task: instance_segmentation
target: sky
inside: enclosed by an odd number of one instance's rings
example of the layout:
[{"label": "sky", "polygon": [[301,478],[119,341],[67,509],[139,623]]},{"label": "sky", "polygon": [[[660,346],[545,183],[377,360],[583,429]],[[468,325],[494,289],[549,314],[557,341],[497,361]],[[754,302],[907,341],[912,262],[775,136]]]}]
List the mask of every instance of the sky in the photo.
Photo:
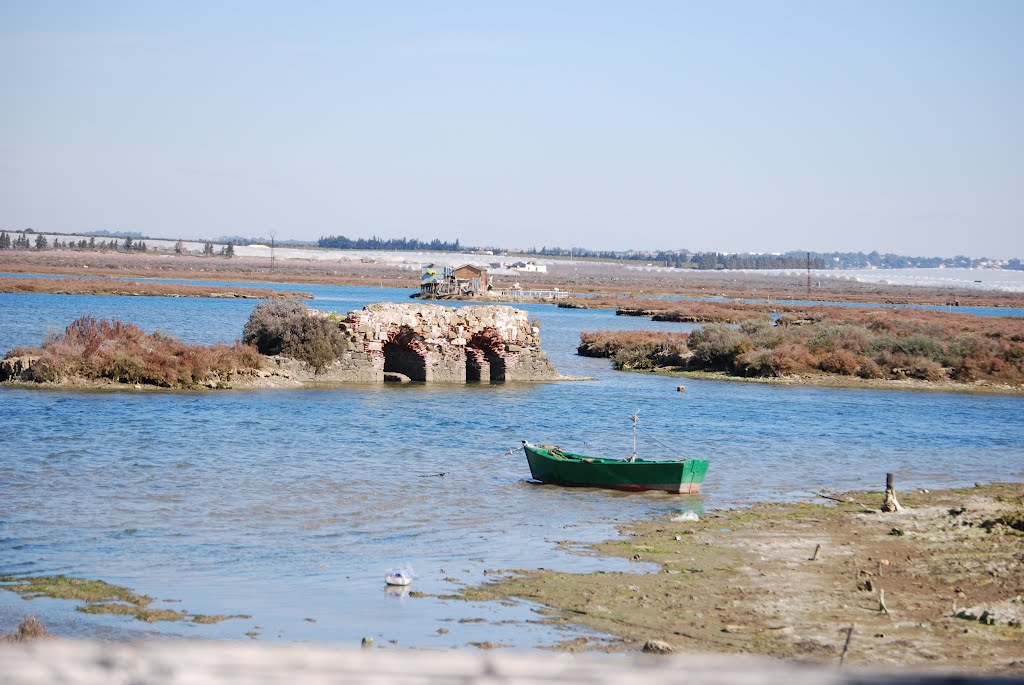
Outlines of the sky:
[{"label": "sky", "polygon": [[718,250],[730,252],[875,251],[927,256],[1024,257],[1024,1],[660,1],[373,2],[0,2],[0,228],[50,231],[121,230],[159,237],[275,236],[303,240],[330,235],[456,239],[471,246]]}]

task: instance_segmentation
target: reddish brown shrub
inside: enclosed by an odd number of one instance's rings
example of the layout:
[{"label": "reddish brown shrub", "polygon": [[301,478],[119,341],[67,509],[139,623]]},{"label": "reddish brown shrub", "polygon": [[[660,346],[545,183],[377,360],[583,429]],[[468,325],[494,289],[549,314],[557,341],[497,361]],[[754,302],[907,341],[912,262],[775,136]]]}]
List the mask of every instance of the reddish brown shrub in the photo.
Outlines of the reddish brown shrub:
[{"label": "reddish brown shrub", "polygon": [[[1024,319],[1009,317],[986,317],[928,310],[834,307],[795,307],[783,305],[778,308],[785,311],[774,327],[764,322],[743,320],[738,328],[712,323],[692,333],[687,344],[694,354],[686,361],[689,368],[726,370],[744,375],[778,375],[814,369],[829,373],[875,378],[916,378],[935,381],[951,377],[959,381],[988,380],[1024,384]],[[644,364],[664,365],[653,351],[653,344],[643,351]],[[740,314],[743,303],[727,303],[731,309]],[[763,303],[747,311],[764,311]],[[648,301],[667,307],[662,301]]]},{"label": "reddish brown shrub", "polygon": [[860,367],[861,360],[847,349],[838,349],[825,353],[818,362],[818,368],[826,372],[841,375],[855,375]]},{"label": "reddish brown shrub", "polygon": [[905,372],[909,377],[921,380],[934,381],[943,380],[947,378],[946,370],[937,361],[920,356],[912,359],[906,368]]},{"label": "reddish brown shrub", "polygon": [[652,352],[658,349],[669,348],[675,349],[686,345],[689,337],[688,333],[677,333],[650,331],[614,331],[602,330],[581,333],[581,343],[578,347],[578,354],[584,356],[606,358],[612,357],[620,350],[627,348],[641,349],[647,352]]},{"label": "reddish brown shrub", "polygon": [[872,359],[864,359],[859,363],[856,373],[859,377],[867,379],[883,379],[887,377],[883,369]]},{"label": "reddish brown shrub", "polygon": [[237,344],[233,346],[219,345],[209,346],[188,345],[160,332],[149,335],[134,325],[114,320],[100,320],[87,316],[76,320],[62,333],[48,336],[40,351],[40,358],[32,367],[33,378],[40,382],[59,382],[69,378],[106,379],[122,383],[155,385],[165,387],[192,387],[236,370],[259,367],[262,359],[253,347]]}]

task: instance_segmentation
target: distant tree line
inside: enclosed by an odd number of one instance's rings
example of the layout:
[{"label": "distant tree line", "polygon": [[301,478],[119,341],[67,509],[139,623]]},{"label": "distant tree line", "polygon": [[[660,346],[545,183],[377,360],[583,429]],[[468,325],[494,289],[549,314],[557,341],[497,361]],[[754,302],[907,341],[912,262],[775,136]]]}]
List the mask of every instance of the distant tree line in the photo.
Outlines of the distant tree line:
[{"label": "distant tree line", "polygon": [[87,239],[61,241],[59,238],[54,238],[52,243],[42,234],[36,234],[34,240],[29,240],[29,232],[18,232],[14,239],[5,231],[0,231],[0,250],[27,250],[34,249],[38,251],[51,249],[58,250],[76,250],[146,252],[147,248],[145,241],[135,240],[131,237],[126,237],[123,244],[116,239],[109,241],[96,241],[95,236]]},{"label": "distant tree line", "polygon": [[414,251],[424,250],[444,252],[458,252],[468,249],[461,245],[458,239],[453,242],[442,241],[437,239],[428,242],[410,238],[384,239],[375,236],[369,239],[351,239],[344,236],[329,236],[318,239],[318,246],[322,248],[375,250]]},{"label": "distant tree line", "polygon": [[[555,257],[571,257],[583,259],[606,259],[646,263],[677,268],[703,270],[744,269],[802,269],[807,267],[807,251],[793,251],[777,254],[694,252],[688,250],[628,251],[594,250],[577,247],[534,247],[516,254],[524,256]],[[1022,259],[996,260],[959,255],[951,258],[935,257],[914,257],[873,251],[871,252],[810,252],[810,265],[813,269],[970,268],[989,265],[1014,270],[1024,270]],[[22,231],[0,232],[0,250],[63,249],[142,252],[148,249],[140,234],[131,232],[93,231],[84,233],[89,239],[62,241],[55,237],[52,242],[31,228]],[[338,235],[319,238],[317,242],[290,240],[275,241],[281,246],[317,246],[321,248],[396,251],[478,252],[501,254],[508,251],[499,247],[477,248],[462,245],[458,239],[453,242],[436,239],[425,241],[413,238],[386,239],[375,236],[368,239]],[[230,236],[204,242],[203,255],[233,257],[236,245],[267,244],[266,238]],[[187,254],[183,240],[178,240],[173,249],[176,254]],[[114,239],[97,241],[95,238],[106,235]],[[216,250],[215,243],[224,246]]]},{"label": "distant tree line", "polygon": [[81,233],[86,236],[103,237],[130,238],[137,240],[147,237],[143,234],[138,232],[128,231],[95,230],[93,231],[85,231]]},{"label": "distant tree line", "polygon": [[[528,253],[543,256],[556,256],[637,261],[669,267],[703,270],[728,269],[782,269],[803,268],[807,267],[807,252],[791,252],[779,255],[743,253],[691,252],[687,250],[671,251],[593,251],[582,248],[555,248],[543,247],[539,249],[533,248]],[[811,255],[811,267],[817,269],[830,268],[823,257],[819,255]]]},{"label": "distant tree line", "polygon": [[[783,269],[806,268],[808,252],[794,251],[776,254],[699,252],[695,253],[687,250],[667,251],[594,251],[583,248],[533,247],[526,253],[541,256],[552,256],[640,261],[664,266],[705,270],[722,269]],[[973,268],[996,262],[988,257],[972,258],[960,255],[951,258],[933,257],[913,257],[873,251],[869,253],[859,252],[810,252],[811,268],[817,269],[894,268]],[[1002,264],[1003,268],[1024,269],[1019,258]]]}]

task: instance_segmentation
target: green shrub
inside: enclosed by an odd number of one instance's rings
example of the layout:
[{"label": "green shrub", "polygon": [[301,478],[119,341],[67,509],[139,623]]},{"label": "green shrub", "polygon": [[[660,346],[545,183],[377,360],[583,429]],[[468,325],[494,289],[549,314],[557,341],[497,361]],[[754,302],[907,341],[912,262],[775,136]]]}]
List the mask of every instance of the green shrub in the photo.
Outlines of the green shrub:
[{"label": "green shrub", "polygon": [[318,372],[332,364],[347,350],[348,344],[338,325],[327,317],[319,316],[302,303],[290,300],[273,300],[257,305],[243,329],[243,342],[254,345],[259,352],[269,355],[282,355],[306,362]]},{"label": "green shrub", "polygon": [[696,330],[689,335],[688,346],[693,352],[694,358],[703,368],[720,368],[727,369],[733,367],[737,357],[753,348],[752,342],[744,333],[737,329],[721,324],[710,324]]},{"label": "green shrub", "polygon": [[836,350],[847,350],[857,355],[868,349],[872,335],[865,327],[857,325],[834,324],[832,325],[825,325],[815,332],[808,342],[809,349],[816,352],[830,352]]},{"label": "green shrub", "polygon": [[652,352],[652,358],[657,366],[679,367],[687,365],[688,361],[691,356],[691,352],[685,342],[679,343],[665,342]]},{"label": "green shrub", "polygon": [[941,361],[945,356],[945,351],[941,341],[924,333],[917,333],[901,338],[897,338],[894,345],[893,351],[912,356],[918,356],[937,361]]},{"label": "green shrub", "polygon": [[748,319],[740,322],[739,327],[742,332],[752,337],[763,335],[771,331],[773,327],[771,322],[763,319]]},{"label": "green shrub", "polygon": [[618,370],[649,370],[655,368],[655,363],[651,356],[650,351],[637,348],[625,348],[617,351],[612,358],[613,367]]}]

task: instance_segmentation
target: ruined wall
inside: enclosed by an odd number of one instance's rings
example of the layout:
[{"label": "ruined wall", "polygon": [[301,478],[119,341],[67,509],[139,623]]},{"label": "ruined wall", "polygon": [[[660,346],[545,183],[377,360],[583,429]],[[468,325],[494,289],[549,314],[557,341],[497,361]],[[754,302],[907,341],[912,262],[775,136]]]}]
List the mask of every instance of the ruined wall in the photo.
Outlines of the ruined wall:
[{"label": "ruined wall", "polygon": [[[478,305],[455,308],[431,304],[408,304],[378,303],[350,313],[344,318],[310,309],[308,315],[328,318],[337,325],[345,338],[344,350],[338,360],[320,373],[315,373],[302,362],[284,357],[269,358],[267,367],[243,379],[229,379],[231,383],[267,384],[294,383],[381,383],[387,371],[401,374],[415,381],[432,382],[453,382],[548,381],[562,378],[550,363],[540,346],[539,331],[532,326],[525,311],[502,305]],[[32,366],[37,356],[0,360],[0,382],[33,381]]]},{"label": "ruined wall", "polygon": [[382,382],[385,371],[400,373],[418,381],[438,382],[541,381],[561,378],[541,349],[539,331],[531,325],[525,311],[506,306],[494,305],[469,306],[457,309],[438,305],[378,303],[350,313],[339,326],[350,342],[351,350],[324,376],[324,380]]}]

